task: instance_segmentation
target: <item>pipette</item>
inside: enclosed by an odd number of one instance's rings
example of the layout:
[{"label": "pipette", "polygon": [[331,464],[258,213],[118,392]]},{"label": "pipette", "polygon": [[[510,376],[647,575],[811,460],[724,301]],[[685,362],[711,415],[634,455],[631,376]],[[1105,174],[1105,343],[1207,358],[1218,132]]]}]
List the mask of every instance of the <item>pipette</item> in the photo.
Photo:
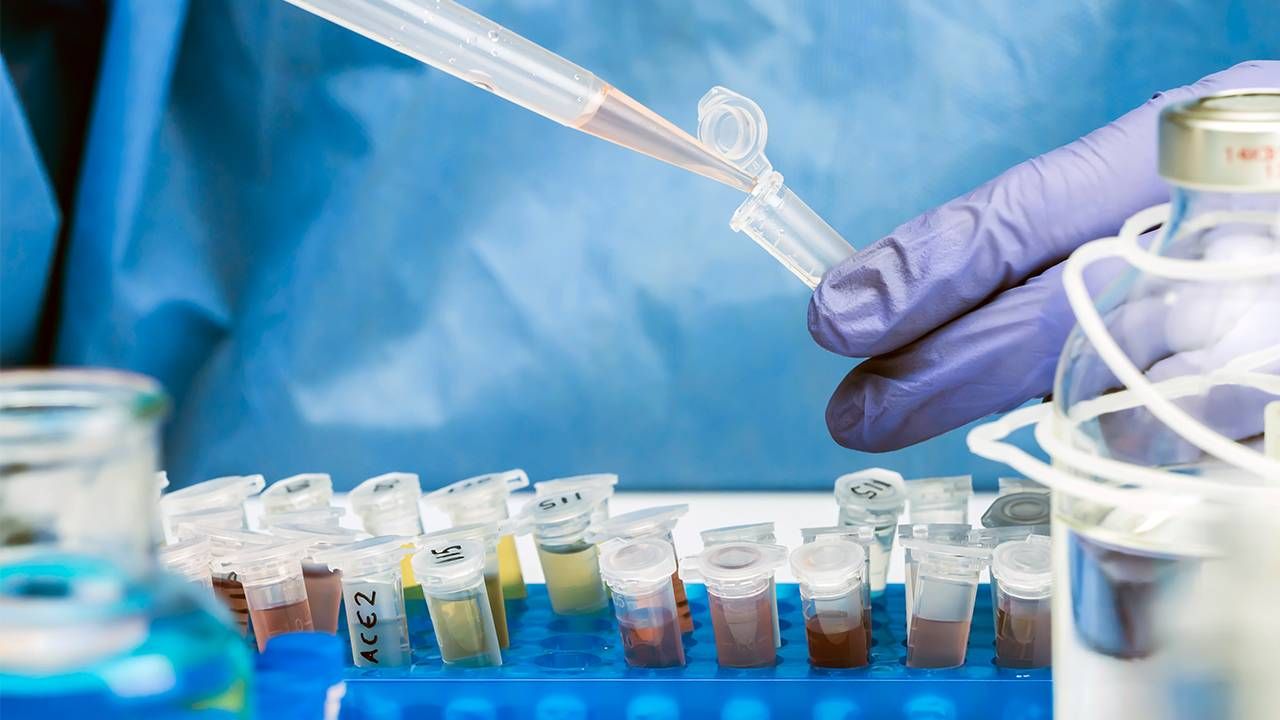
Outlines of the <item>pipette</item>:
[{"label": "pipette", "polygon": [[720,87],[712,88],[698,104],[699,134],[698,140],[594,74],[451,0],[287,0],[293,4],[554,121],[709,178],[750,194],[732,217],[730,227],[749,236],[810,287],[815,287],[826,270],[853,254],[853,248],[786,186],[764,156],[767,128],[761,108],[747,98]]}]

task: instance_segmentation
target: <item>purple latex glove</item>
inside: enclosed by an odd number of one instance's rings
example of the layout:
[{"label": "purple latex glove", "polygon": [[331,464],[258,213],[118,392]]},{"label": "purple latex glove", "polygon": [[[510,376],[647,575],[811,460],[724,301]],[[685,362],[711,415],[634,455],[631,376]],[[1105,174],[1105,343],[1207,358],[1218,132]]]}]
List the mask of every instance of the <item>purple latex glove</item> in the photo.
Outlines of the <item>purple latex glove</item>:
[{"label": "purple latex glove", "polygon": [[878,452],[904,447],[1050,392],[1059,353],[1074,322],[1061,283],[1061,262],[1082,243],[1115,234],[1130,214],[1168,200],[1168,188],[1156,174],[1157,114],[1168,104],[1233,87],[1280,87],[1280,60],[1242,63],[1191,85],[1157,95],[1136,110],[1070,144],[1016,166],[977,189],[916,218],[829,271],[815,291],[808,312],[808,327],[818,345],[848,357],[869,357],[844,378],[828,404],[826,419],[833,438],[848,448]]}]

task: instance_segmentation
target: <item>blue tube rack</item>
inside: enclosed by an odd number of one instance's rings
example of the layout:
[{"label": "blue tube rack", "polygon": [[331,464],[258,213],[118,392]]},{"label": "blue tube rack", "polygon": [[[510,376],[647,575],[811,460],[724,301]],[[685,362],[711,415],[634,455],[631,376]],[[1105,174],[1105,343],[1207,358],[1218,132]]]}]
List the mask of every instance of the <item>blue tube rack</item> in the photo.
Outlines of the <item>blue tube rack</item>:
[{"label": "blue tube rack", "polygon": [[[429,627],[411,629],[415,665],[391,669],[346,668],[347,696],[357,707],[397,709],[388,716],[453,720],[592,720],[611,718],[634,720],[720,719],[725,720],[859,720],[863,719],[942,720],[1040,720],[1051,717],[1050,670],[1013,670],[995,666],[990,593],[986,585],[979,588],[965,666],[931,671],[906,667],[904,590],[893,584],[873,604],[873,644],[869,667],[843,670],[814,668],[809,664],[797,585],[778,584],[778,603],[783,644],[774,667],[743,669],[719,668],[703,585],[687,585],[695,632],[685,635],[686,668],[638,669],[626,666],[612,609],[585,616],[553,615],[543,585],[530,585],[528,599],[507,603],[511,643],[500,668],[458,669],[443,667]],[[425,608],[410,608],[411,616]]]}]

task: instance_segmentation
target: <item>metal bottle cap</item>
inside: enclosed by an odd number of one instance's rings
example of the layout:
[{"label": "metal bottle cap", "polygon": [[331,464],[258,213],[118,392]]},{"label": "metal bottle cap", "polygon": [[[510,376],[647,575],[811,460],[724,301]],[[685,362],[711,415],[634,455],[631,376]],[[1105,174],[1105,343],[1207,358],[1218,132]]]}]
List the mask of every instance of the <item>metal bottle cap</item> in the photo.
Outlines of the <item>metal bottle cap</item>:
[{"label": "metal bottle cap", "polygon": [[1159,130],[1159,174],[1172,184],[1196,189],[1238,192],[1280,192],[1280,89],[1240,89],[1216,93],[1168,107],[1161,112]]}]

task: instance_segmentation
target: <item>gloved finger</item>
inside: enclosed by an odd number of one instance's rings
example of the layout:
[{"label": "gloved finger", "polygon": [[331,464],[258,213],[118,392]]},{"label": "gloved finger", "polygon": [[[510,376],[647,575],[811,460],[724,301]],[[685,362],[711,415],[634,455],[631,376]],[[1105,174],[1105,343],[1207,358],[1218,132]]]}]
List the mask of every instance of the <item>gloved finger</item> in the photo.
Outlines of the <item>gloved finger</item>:
[{"label": "gloved finger", "polygon": [[1185,87],[1157,95],[1140,108],[1070,144],[1015,167],[972,192],[916,218],[829,271],[813,294],[808,313],[809,330],[817,343],[830,351],[853,357],[869,357],[898,349],[983,303],[987,299],[1058,262],[1083,242],[1114,234],[1127,216],[1167,198],[1166,188],[1156,175],[1156,122],[1159,111],[1168,104],[1228,88],[1280,85],[1280,61],[1244,63]]},{"label": "gloved finger", "polygon": [[[903,448],[993,413],[1014,409],[1029,399],[1049,393],[1061,350],[1074,323],[1061,282],[1061,264],[1019,286],[1006,291],[991,302],[898,351],[864,361],[843,379],[828,403],[826,419],[834,440],[851,449],[879,452]],[[1108,323],[1139,327],[1161,313],[1162,297],[1155,295],[1124,305],[1108,317]],[[1110,285],[1128,266],[1119,260],[1100,262],[1085,275],[1090,291]],[[1145,363],[1168,355],[1167,345],[1156,340],[1143,348]]]}]

